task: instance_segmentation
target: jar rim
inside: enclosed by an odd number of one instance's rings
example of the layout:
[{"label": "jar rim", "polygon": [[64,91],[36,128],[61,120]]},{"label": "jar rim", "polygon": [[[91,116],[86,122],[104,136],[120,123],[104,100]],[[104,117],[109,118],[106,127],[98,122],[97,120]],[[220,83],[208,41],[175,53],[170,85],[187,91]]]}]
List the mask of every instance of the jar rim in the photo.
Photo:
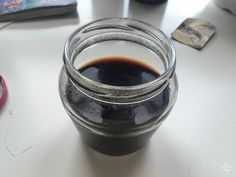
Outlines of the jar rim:
[{"label": "jar rim", "polygon": [[[144,91],[149,92],[153,89],[159,87],[163,87],[163,85],[167,85],[168,80],[170,79],[175,69],[176,61],[176,57],[174,45],[167,35],[159,29],[147,23],[140,20],[130,18],[116,17],[112,17],[110,18],[105,18],[93,21],[80,27],[70,34],[66,41],[64,48],[64,60],[66,72],[72,77],[74,81],[85,88],[89,88],[90,91],[94,89],[99,93],[106,97],[107,96],[111,96],[113,93],[115,97],[122,97],[127,98],[127,96],[136,96],[144,92]],[[101,22],[112,21],[114,20],[121,22],[119,23],[125,22],[129,23],[130,22],[138,24],[151,29],[155,31],[159,35],[164,38],[168,44],[167,48],[168,46],[170,53],[170,62],[165,70],[159,77],[152,81],[143,84],[131,86],[119,86],[104,84],[90,79],[81,74],[74,66],[70,59],[70,52],[69,54],[70,45],[76,35],[81,31],[85,29],[89,26]],[[123,94],[129,92],[129,94]]]}]

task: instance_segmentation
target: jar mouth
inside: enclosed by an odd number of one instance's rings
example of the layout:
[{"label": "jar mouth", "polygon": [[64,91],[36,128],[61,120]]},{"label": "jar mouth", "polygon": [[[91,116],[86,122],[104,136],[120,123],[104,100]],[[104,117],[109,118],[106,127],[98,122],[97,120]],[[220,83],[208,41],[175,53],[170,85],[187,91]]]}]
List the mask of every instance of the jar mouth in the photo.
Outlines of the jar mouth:
[{"label": "jar mouth", "polygon": [[[65,66],[65,70],[67,74],[72,82],[80,91],[89,96],[94,93],[100,98],[110,99],[114,98],[118,98],[122,101],[127,100],[127,98],[136,98],[148,93],[152,92],[153,96],[157,94],[161,91],[168,85],[169,81],[173,74],[175,69],[176,61],[176,56],[174,46],[170,39],[160,30],[149,24],[139,20],[127,18],[117,17],[111,18],[106,18],[94,21],[83,26],[74,31],[67,39],[64,48],[64,53],[63,58]],[[112,40],[124,40],[139,43],[150,49],[156,53],[162,50],[168,52],[168,57],[166,53],[166,58],[164,62],[165,66],[165,70],[159,77],[152,81],[143,84],[131,86],[121,86],[109,85],[94,81],[88,78],[81,74],[78,70],[73,64],[74,60],[73,55],[77,55],[85,49],[90,46],[96,43],[106,41],[110,41]],[[138,35],[133,33],[135,32],[139,31]],[[141,38],[141,41],[136,39]],[[119,32],[122,35],[118,35]]]}]

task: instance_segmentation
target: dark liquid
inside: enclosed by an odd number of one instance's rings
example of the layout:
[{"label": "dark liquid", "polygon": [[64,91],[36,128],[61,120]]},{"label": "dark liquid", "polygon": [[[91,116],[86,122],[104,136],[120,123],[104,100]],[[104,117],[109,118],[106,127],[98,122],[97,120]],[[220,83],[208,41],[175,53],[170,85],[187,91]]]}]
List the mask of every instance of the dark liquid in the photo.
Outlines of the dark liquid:
[{"label": "dark liquid", "polygon": [[[98,126],[107,131],[114,133],[127,132],[127,131],[149,123],[156,122],[167,106],[169,102],[169,86],[158,95],[150,100],[135,104],[123,105],[114,105],[97,101],[86,96],[79,92],[72,84],[68,83],[66,91],[66,96],[72,108],[81,118]],[[98,59],[85,65],[81,68],[79,70],[83,75],[92,80],[105,84],[117,86],[133,86],[147,83],[156,79],[159,77],[158,72],[151,67],[143,63],[131,59],[115,57],[109,57],[111,58]],[[144,144],[146,143],[152,133],[152,131],[139,137],[125,138],[109,138],[91,133],[80,127],[79,128],[84,140],[95,149],[104,153],[115,155],[125,154],[136,150]]]},{"label": "dark liquid", "polygon": [[159,73],[157,72],[149,66],[143,63],[139,62],[138,61],[125,58],[113,57],[114,58],[109,58],[99,59],[94,61],[87,64],[79,70],[83,75],[90,79],[104,84],[118,86],[133,86],[142,84],[147,83],[154,80],[159,77]]}]

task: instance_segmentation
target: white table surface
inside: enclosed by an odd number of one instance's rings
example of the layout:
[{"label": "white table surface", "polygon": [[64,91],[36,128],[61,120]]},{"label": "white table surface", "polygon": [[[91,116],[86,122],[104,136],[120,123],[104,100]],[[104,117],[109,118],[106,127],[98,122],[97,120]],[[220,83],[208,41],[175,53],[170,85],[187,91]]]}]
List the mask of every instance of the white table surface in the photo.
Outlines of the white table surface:
[{"label": "white table surface", "polygon": [[[63,17],[49,18],[24,22],[13,23],[0,30],[0,73],[6,80],[9,90],[9,96],[7,102],[0,112],[0,177],[126,177],[236,177],[236,171],[236,39],[236,17],[216,7],[212,1],[202,0],[170,0],[165,4],[158,6],[153,6],[141,4],[133,0],[78,0],[78,17],[71,15]],[[165,31],[169,35],[186,17],[195,17],[207,20],[216,26],[218,32],[201,52],[174,41],[177,53],[177,72],[179,83],[179,95],[175,106],[168,118],[152,138],[149,144],[138,152],[123,157],[111,157],[100,154],[90,149],[82,142],[78,133],[71,121],[65,112],[61,103],[58,92],[58,77],[62,62],[63,45],[68,35],[75,29],[81,25],[96,19],[114,16],[130,17],[146,21]],[[0,23],[1,28],[8,23]]]}]

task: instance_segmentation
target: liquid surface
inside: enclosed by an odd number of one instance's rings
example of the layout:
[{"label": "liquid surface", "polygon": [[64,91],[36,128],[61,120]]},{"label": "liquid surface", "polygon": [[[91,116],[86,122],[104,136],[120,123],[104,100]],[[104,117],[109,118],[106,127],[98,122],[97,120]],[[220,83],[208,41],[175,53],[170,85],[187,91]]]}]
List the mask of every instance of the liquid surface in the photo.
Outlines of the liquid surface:
[{"label": "liquid surface", "polygon": [[[90,98],[83,94],[78,90],[69,82],[68,82],[66,90],[66,96],[69,103],[72,108],[80,118],[99,124],[104,127],[113,131],[125,131],[129,129],[135,128],[139,125],[150,122],[155,121],[160,117],[165,110],[168,105],[169,101],[169,87],[167,87],[160,93],[155,97],[149,100],[139,103],[135,104],[123,105],[117,105],[100,102]],[[154,80],[158,78],[159,74],[153,68],[135,60],[131,60],[126,58],[110,57],[111,58],[99,59],[95,60],[92,62],[88,63],[79,69],[82,74],[88,78],[101,83],[118,86],[132,86],[146,83]]]},{"label": "liquid surface", "polygon": [[144,63],[138,61],[133,59],[121,57],[110,57],[108,58],[104,58],[98,59],[88,63],[78,70],[82,73],[81,74],[90,79],[94,81],[109,85],[118,86],[133,86],[147,83],[152,81],[159,77],[159,73],[149,66]]}]

